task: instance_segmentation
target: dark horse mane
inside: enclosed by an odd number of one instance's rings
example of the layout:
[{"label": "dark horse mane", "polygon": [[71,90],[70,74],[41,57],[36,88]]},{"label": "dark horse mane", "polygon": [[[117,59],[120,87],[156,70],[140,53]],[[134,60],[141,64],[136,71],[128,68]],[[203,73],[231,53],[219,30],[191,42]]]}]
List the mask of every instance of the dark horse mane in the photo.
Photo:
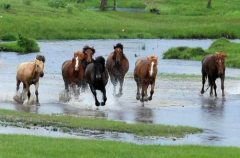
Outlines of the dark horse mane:
[{"label": "dark horse mane", "polygon": [[102,56],[98,56],[95,60],[94,63],[98,63],[102,65],[103,67],[103,73],[105,70],[105,60]]},{"label": "dark horse mane", "polygon": [[123,45],[120,43],[116,43],[118,44],[114,45],[114,49],[119,48],[121,48],[123,53]]},{"label": "dark horse mane", "polygon": [[94,55],[95,51],[94,47],[90,47],[87,45],[85,45],[83,49],[83,53],[85,53],[86,50],[91,49]]},{"label": "dark horse mane", "polygon": [[44,64],[45,62],[45,57],[42,55],[38,55],[37,54],[36,59],[43,62]]}]

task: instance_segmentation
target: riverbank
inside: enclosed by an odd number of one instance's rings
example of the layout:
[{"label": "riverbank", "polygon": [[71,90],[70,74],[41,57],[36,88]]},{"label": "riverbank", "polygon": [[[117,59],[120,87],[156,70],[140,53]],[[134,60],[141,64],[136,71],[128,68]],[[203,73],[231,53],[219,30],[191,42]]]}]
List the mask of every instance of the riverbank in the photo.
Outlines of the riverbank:
[{"label": "riverbank", "polygon": [[228,40],[224,38],[216,40],[215,40],[207,50],[203,50],[203,49],[199,47],[195,48],[183,47],[177,47],[171,48],[163,54],[163,59],[177,59],[192,60],[201,61],[205,55],[206,56],[208,54],[214,54],[215,52],[219,52],[223,53],[223,52],[227,54],[226,61],[226,65],[227,67],[231,67],[240,68],[240,45],[239,43],[231,42]]},{"label": "riverbank", "polygon": [[[240,14],[237,7],[239,2],[235,0],[227,5],[222,1],[213,2],[213,5],[212,9],[207,9],[205,1],[198,0],[194,2],[190,0],[185,1],[173,0],[166,2],[164,0],[160,0],[157,2],[151,0],[147,3],[144,1],[128,1],[126,0],[119,2],[119,7],[124,7],[128,8],[133,7],[146,7],[146,12],[132,12],[108,11],[104,12],[94,11],[90,11],[89,9],[99,6],[99,0],[87,1],[83,4],[78,5],[74,3],[74,8],[72,13],[68,13],[66,8],[60,8],[50,7],[47,0],[37,1],[32,1],[31,5],[27,5],[22,2],[23,1],[13,0],[11,2],[11,8],[7,11],[0,7],[0,21],[1,25],[0,32],[1,37],[10,32],[11,33],[17,35],[20,33],[25,36],[37,39],[113,39],[140,38],[151,39],[155,38],[182,39],[192,39],[217,38],[221,37],[234,38],[240,38],[240,33],[237,28],[240,24]],[[152,6],[159,9],[161,13],[160,15],[150,13],[149,10]],[[1,6],[9,0],[1,0],[0,5]],[[66,1],[66,4],[73,4],[69,1]]]},{"label": "riverbank", "polygon": [[136,158],[134,157],[143,158],[160,158],[158,157],[165,158],[173,157],[184,158],[203,158],[207,157],[216,158],[238,158],[240,155],[240,149],[235,147],[221,147],[199,146],[185,145],[187,146],[170,146],[148,145],[137,145],[129,143],[115,142],[111,141],[91,140],[62,139],[58,138],[38,137],[34,136],[14,135],[0,135],[0,146],[1,158],[9,157],[14,158],[33,158],[31,157],[40,158],[45,157],[52,158],[61,157],[68,158],[77,157],[81,156],[83,158],[94,157],[107,158],[111,157],[112,158],[124,158],[129,157]]}]

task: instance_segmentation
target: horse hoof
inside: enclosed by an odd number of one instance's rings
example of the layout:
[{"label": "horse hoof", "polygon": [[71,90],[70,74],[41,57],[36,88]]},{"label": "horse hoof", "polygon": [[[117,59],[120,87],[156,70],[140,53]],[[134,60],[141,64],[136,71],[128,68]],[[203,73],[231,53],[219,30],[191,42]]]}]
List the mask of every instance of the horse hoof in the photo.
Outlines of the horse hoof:
[{"label": "horse hoof", "polygon": [[152,97],[148,97],[148,100],[151,101],[152,99]]},{"label": "horse hoof", "polygon": [[122,93],[120,93],[116,95],[116,97],[120,97],[124,94]]},{"label": "horse hoof", "polygon": [[140,99],[141,102],[144,102],[144,99]]},{"label": "horse hoof", "polygon": [[101,102],[101,106],[105,106],[105,103],[103,102]]},{"label": "horse hoof", "polygon": [[40,106],[40,103],[36,103],[36,106]]},{"label": "horse hoof", "polygon": [[96,106],[100,106],[100,103],[98,102],[95,103]]},{"label": "horse hoof", "polygon": [[140,100],[140,96],[138,94],[136,97],[137,100]]}]

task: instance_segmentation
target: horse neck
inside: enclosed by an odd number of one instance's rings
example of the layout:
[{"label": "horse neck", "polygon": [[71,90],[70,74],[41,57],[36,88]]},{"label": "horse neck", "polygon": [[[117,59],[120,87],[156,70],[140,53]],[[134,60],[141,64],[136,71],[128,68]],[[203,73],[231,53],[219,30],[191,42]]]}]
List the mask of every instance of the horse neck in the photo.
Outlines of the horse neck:
[{"label": "horse neck", "polygon": [[40,73],[36,72],[36,63],[34,63],[33,66],[32,71],[31,69],[32,75],[31,74],[32,78],[35,78],[39,76],[39,74]]}]

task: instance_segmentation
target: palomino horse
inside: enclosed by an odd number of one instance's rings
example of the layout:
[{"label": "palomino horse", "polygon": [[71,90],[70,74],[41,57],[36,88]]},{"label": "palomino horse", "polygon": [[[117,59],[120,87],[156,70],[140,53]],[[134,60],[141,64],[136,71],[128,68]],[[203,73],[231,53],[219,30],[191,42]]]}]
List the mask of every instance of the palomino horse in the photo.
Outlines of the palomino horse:
[{"label": "palomino horse", "polygon": [[77,91],[75,90],[76,84],[79,88],[81,84],[84,77],[84,70],[82,65],[81,62],[83,60],[84,56],[85,55],[81,52],[79,51],[74,53],[74,57],[70,60],[65,61],[62,65],[62,74],[65,85],[65,89],[68,93],[69,91],[69,85],[71,86],[74,92],[74,94],[76,97],[80,94],[79,89]]},{"label": "palomino horse", "polygon": [[[137,60],[135,64],[134,74],[134,78],[136,82],[137,86],[137,92],[136,99],[139,100],[144,103],[144,101],[152,100],[152,96],[154,92],[155,82],[156,76],[158,72],[157,67],[158,61],[158,57],[156,56],[150,56],[148,57],[144,57]],[[151,83],[151,86],[150,97],[148,97],[147,92],[148,87]],[[140,94],[140,88],[142,88],[141,96]]]},{"label": "palomino horse", "polygon": [[106,90],[105,86],[107,85],[108,79],[108,74],[107,70],[105,66],[105,60],[102,56],[98,56],[95,61],[87,66],[85,73],[85,76],[86,80],[90,87],[91,91],[93,94],[95,98],[95,105],[98,106],[100,105],[99,100],[98,102],[96,90],[100,90],[103,94],[103,102],[101,102],[101,105],[104,106],[106,102],[107,99],[106,94]]},{"label": "palomino horse", "polygon": [[[17,78],[17,85],[16,83],[17,88],[16,89],[18,93],[19,88],[21,81],[23,84],[23,89],[26,89],[28,98],[28,102],[29,100],[31,95],[30,90],[30,85],[34,84],[35,86],[36,104],[38,106],[40,105],[38,97],[39,78],[44,76],[44,64],[45,60],[44,56],[41,56],[42,61],[44,58],[44,62],[39,60],[38,61],[39,57],[38,55],[37,57],[35,60],[35,61],[30,62],[26,62],[22,63],[18,66],[16,80]],[[21,101],[24,102],[24,100]]]},{"label": "palomino horse", "polygon": [[[118,44],[114,46],[114,52],[113,52],[109,55],[107,59],[106,66],[108,70],[110,77],[112,83],[114,87],[113,91],[113,95],[117,97],[121,97],[122,95],[122,88],[124,80],[125,74],[128,72],[129,68],[129,62],[124,53],[123,52],[123,45],[120,43],[118,43]],[[118,81],[120,84],[119,88],[119,92],[116,96],[116,88]]]},{"label": "palomino horse", "polygon": [[216,89],[217,87],[215,82],[218,77],[220,77],[221,81],[222,96],[224,97],[225,96],[224,92],[224,88],[225,70],[225,58],[227,57],[226,53],[217,53],[213,54],[207,55],[203,58],[202,63],[202,87],[201,94],[205,93],[204,88],[205,82],[208,77],[209,86],[211,87],[210,94],[212,97],[213,93],[213,88],[214,86],[215,96],[216,98],[217,96]]},{"label": "palomino horse", "polygon": [[[93,62],[94,61],[93,56],[95,54],[95,50],[94,47],[90,47],[87,45],[85,45],[83,49],[84,57],[84,59],[82,61],[82,65],[84,69],[85,72],[87,65]],[[87,89],[87,85],[85,77],[84,78],[81,85],[82,86],[82,90],[83,92]]]}]

